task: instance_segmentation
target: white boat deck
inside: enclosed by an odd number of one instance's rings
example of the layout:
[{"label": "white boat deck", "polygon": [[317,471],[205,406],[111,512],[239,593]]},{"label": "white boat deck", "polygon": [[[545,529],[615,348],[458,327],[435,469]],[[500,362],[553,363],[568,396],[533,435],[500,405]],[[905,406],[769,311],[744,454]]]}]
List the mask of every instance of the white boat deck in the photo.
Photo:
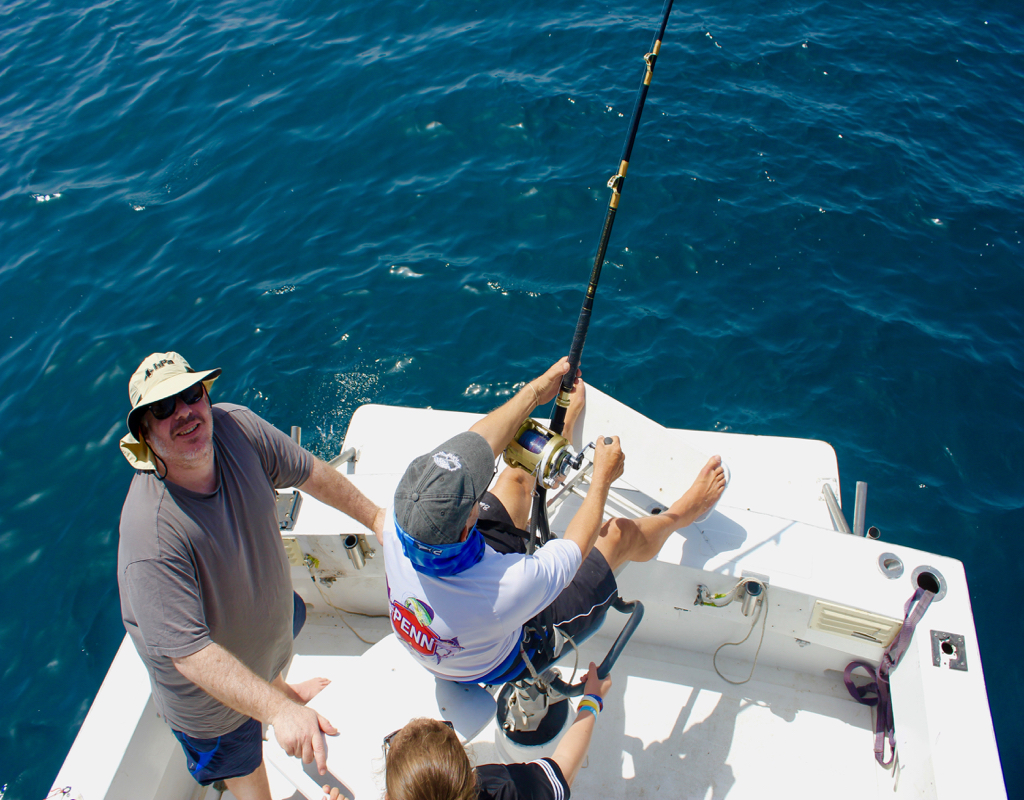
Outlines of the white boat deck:
[{"label": "white boat deck", "polygon": [[[669,797],[674,798],[761,798],[784,786],[789,797],[859,798],[892,795],[890,776],[876,767],[871,750],[871,710],[849,700],[841,681],[817,679],[782,669],[759,669],[752,682],[740,687],[730,686],[714,673],[707,654],[642,644],[630,647],[613,670],[614,685],[600,717],[587,762],[574,785],[573,796],[597,798]],[[393,698],[381,696],[391,690],[379,675],[361,675],[361,658],[340,665],[334,658],[302,653],[324,649],[337,641],[336,623],[319,617],[300,638],[290,677],[295,680],[337,673],[329,694],[313,704],[344,732],[329,742],[330,784],[342,786],[350,796],[380,798],[383,794],[380,756],[382,737],[403,723],[394,718]],[[492,706],[484,730],[469,739],[475,764],[507,760],[496,746]],[[294,794],[298,763],[294,761],[289,776],[275,775],[276,798],[300,798]],[[581,646],[582,659],[600,661],[612,639],[599,636]],[[416,713],[452,718],[454,709],[446,708],[440,715],[429,690]],[[750,661],[718,660],[724,672],[740,677],[749,672]],[[386,633],[384,627],[375,624],[359,626],[360,632]],[[353,770],[353,760],[362,761],[363,771]],[[404,709],[411,706],[402,691]],[[890,783],[887,792],[879,777]]]},{"label": "white boat deck", "polygon": [[[840,493],[835,453],[823,442],[666,429],[588,386],[588,405],[572,440],[579,445],[611,432],[620,436],[628,460],[616,490],[642,509],[669,503],[686,489],[710,453],[720,453],[731,469],[731,481],[717,508],[706,520],[674,533],[655,561],[628,566],[618,577],[622,598],[643,600],[647,613],[613,671],[614,685],[598,723],[589,758],[572,791],[575,797],[757,798],[779,795],[796,798],[1005,798],[964,571],[957,560],[835,532],[820,490],[827,483]],[[375,540],[353,521],[305,496],[294,529],[283,534],[293,562],[293,584],[311,610],[288,679],[327,676],[333,683],[310,703],[342,731],[329,742],[329,779],[353,800],[382,798],[381,739],[416,715],[451,719],[478,763],[509,760],[495,744],[494,701],[483,688],[440,683],[407,657],[390,632],[382,563]],[[72,798],[216,798],[189,783],[180,749],[154,711],[130,642],[121,651],[54,786],[73,786]],[[408,461],[473,423],[473,414],[364,405],[354,416],[344,443],[360,455],[342,468],[376,503],[386,506]],[[877,663],[887,640],[897,630],[922,568],[941,578],[943,591],[928,611],[892,681],[899,756],[898,770],[884,770],[873,760],[873,711],[849,699],[841,672],[853,659]],[[716,675],[711,656],[720,645],[742,639],[752,626],[737,602],[723,609],[694,605],[698,584],[722,593],[747,574],[768,582],[765,636],[751,681],[735,687]],[[319,799],[317,775],[280,752],[271,733],[265,751],[275,800]],[[740,681],[750,673],[761,630],[760,620],[743,646],[723,650],[716,663],[723,674]],[[962,635],[967,670],[952,670],[947,655],[933,665],[932,631]],[[591,659],[600,663],[624,619],[612,610],[602,632],[581,646],[581,671]],[[111,732],[127,732],[123,752],[92,753],[89,741],[110,741]],[[570,497],[552,516],[552,531],[561,532],[579,501]],[[367,554],[358,570],[345,547],[346,540]],[[879,564],[898,559],[904,570],[885,574]]]}]

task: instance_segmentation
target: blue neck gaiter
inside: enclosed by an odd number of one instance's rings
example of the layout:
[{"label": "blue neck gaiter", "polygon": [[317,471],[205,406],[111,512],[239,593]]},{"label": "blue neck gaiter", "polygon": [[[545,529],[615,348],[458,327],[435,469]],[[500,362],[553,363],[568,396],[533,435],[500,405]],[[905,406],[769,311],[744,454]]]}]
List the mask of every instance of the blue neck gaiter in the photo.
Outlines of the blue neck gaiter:
[{"label": "blue neck gaiter", "polygon": [[485,544],[482,536],[474,524],[465,542],[457,542],[446,544],[425,544],[413,538],[399,526],[396,519],[395,527],[405,555],[410,561],[417,572],[434,577],[446,577],[458,574],[479,562],[483,558]]}]

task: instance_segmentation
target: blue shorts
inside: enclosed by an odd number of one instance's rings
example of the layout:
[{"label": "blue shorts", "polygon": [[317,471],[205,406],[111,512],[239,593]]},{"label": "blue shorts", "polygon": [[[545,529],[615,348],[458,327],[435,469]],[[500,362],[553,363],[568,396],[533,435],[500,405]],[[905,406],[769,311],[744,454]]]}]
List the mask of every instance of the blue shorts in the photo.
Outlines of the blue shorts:
[{"label": "blue shorts", "polygon": [[[185,752],[189,772],[200,785],[207,786],[217,781],[249,775],[259,768],[263,759],[262,723],[258,720],[249,718],[234,730],[221,736],[207,739],[196,738],[179,731],[172,730]],[[293,593],[293,638],[297,636],[305,623],[306,613],[305,605],[297,593]]]},{"label": "blue shorts", "polygon": [[263,759],[262,723],[258,720],[250,718],[229,734],[209,739],[197,739],[179,731],[172,731],[185,752],[189,772],[200,785],[207,786],[216,781],[249,775],[259,768]]}]

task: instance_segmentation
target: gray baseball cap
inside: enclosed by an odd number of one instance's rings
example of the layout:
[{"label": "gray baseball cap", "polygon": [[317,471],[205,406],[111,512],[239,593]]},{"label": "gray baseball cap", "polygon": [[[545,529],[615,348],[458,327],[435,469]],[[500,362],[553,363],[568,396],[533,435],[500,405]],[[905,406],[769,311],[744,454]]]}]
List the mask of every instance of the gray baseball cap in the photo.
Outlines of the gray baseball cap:
[{"label": "gray baseball cap", "polygon": [[495,471],[495,458],[490,446],[482,436],[474,432],[464,432],[443,443],[431,452],[415,459],[406,470],[395,493],[394,508],[396,523],[411,537],[426,544],[448,544],[458,541],[475,505],[488,487]]}]

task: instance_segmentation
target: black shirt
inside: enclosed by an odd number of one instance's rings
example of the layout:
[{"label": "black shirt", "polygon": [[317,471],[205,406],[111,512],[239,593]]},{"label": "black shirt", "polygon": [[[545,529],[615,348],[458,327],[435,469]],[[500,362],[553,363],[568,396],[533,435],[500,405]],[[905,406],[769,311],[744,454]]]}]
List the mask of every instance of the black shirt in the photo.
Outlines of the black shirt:
[{"label": "black shirt", "polygon": [[478,795],[479,800],[567,800],[570,796],[570,789],[558,765],[551,758],[547,758],[527,763],[499,764],[487,764],[477,767]]}]

